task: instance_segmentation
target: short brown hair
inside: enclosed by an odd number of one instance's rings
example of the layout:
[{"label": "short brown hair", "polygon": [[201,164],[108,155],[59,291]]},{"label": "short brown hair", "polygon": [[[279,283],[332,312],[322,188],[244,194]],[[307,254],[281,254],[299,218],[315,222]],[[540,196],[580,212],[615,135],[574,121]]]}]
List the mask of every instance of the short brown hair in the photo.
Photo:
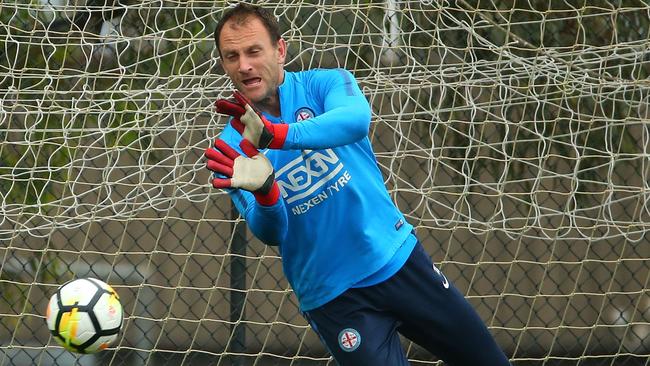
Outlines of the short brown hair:
[{"label": "short brown hair", "polygon": [[218,22],[214,34],[215,44],[220,55],[221,55],[219,39],[222,30],[226,22],[232,19],[232,20],[238,24],[242,24],[251,16],[256,17],[261,20],[268,32],[272,42],[275,43],[279,41],[281,37],[278,22],[274,15],[269,11],[261,7],[244,3],[239,3],[234,7],[226,11],[222,17]]}]

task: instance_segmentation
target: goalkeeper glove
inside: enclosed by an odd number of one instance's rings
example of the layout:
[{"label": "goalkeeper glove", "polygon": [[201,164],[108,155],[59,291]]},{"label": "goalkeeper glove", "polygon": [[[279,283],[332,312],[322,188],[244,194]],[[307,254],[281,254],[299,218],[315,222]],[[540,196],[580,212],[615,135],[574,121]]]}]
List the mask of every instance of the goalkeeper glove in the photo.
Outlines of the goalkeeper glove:
[{"label": "goalkeeper glove", "polygon": [[276,203],[279,199],[280,195],[279,188],[275,180],[274,170],[270,162],[266,156],[260,153],[249,141],[245,139],[239,144],[246,156],[241,155],[221,139],[217,139],[214,144],[214,148],[210,148],[206,150],[205,155],[208,160],[206,166],[210,170],[226,177],[214,177],[211,182],[215,188],[238,188],[252,192],[259,204],[266,206],[270,206]]},{"label": "goalkeeper glove", "polygon": [[288,131],[288,124],[273,124],[261,114],[243,94],[238,91],[234,91],[233,94],[234,99],[218,99],[215,103],[217,112],[232,116],[231,125],[241,134],[243,138],[250,141],[257,148],[262,149],[266,148],[277,149],[281,149],[284,144]]}]

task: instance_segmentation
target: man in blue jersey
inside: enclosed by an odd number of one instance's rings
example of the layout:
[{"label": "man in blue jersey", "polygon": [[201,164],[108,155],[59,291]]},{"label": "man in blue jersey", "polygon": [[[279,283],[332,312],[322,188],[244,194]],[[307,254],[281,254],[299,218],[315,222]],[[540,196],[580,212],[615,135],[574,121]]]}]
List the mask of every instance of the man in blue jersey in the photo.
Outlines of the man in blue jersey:
[{"label": "man in blue jersey", "polygon": [[372,110],[351,73],[343,69],[311,70],[296,73],[283,70],[287,48],[273,15],[261,7],[240,4],[226,12],[215,29],[215,39],[223,68],[236,88],[232,99],[221,99],[216,102],[217,111],[232,117],[212,147],[206,150],[207,168],[216,173],[212,181],[214,187],[227,189],[235,205],[254,234],[265,243],[279,246],[285,274],[299,301],[302,313],[340,365],[363,366],[399,366],[408,364],[398,333],[414,341],[451,365],[510,365],[479,317],[462,295],[432,263],[415,236],[413,228],[392,201],[386,189],[368,137]]}]

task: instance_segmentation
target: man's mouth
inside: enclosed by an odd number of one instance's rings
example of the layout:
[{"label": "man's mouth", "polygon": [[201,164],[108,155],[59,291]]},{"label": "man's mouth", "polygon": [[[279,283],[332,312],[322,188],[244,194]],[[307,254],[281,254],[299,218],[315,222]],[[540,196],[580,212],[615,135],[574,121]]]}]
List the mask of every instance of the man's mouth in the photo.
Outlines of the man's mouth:
[{"label": "man's mouth", "polygon": [[243,84],[247,86],[251,86],[257,84],[261,82],[261,78],[257,77],[253,77],[255,78],[251,78],[243,80],[242,79]]}]

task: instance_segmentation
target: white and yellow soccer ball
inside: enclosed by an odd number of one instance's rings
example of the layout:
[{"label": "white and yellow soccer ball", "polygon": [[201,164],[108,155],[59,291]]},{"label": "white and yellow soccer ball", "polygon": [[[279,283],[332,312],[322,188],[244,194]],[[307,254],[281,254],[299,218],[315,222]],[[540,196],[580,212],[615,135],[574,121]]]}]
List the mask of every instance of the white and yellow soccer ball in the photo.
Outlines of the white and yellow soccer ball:
[{"label": "white and yellow soccer ball", "polygon": [[100,351],[108,347],[112,342],[116,340],[123,324],[123,310],[116,291],[104,282],[94,278],[84,278],[70,281],[60,286],[50,299],[47,309],[46,316],[47,325],[55,340],[65,348],[70,351],[78,353],[92,353]]}]

